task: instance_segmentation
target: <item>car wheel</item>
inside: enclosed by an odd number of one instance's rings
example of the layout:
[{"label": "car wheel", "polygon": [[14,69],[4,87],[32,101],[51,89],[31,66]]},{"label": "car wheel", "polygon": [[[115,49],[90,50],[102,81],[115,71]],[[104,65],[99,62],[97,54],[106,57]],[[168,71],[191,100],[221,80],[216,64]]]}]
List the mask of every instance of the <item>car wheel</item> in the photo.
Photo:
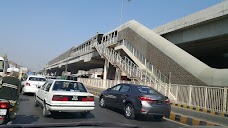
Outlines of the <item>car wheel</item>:
[{"label": "car wheel", "polygon": [[125,110],[124,108],[125,112],[124,113],[126,118],[130,119],[134,119],[135,118],[135,114],[133,105],[129,103],[126,105],[125,106]]},{"label": "car wheel", "polygon": [[100,107],[105,108],[106,106],[104,97],[102,96],[99,103]]},{"label": "car wheel", "polygon": [[34,106],[37,107],[39,106],[36,95],[35,94],[34,102]]},{"label": "car wheel", "polygon": [[46,107],[46,103],[44,101],[43,110],[42,111],[43,117],[46,117],[50,115],[50,111],[48,111]]},{"label": "car wheel", "polygon": [[154,119],[160,121],[164,118],[163,117],[162,115],[154,115]]},{"label": "car wheel", "polygon": [[85,117],[91,112],[81,112],[81,116],[84,117]]}]

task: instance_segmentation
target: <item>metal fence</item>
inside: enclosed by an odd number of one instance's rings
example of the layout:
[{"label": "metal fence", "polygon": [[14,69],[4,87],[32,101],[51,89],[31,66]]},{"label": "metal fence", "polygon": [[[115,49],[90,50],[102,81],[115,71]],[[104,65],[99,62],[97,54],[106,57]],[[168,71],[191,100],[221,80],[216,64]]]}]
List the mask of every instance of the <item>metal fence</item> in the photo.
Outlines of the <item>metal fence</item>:
[{"label": "metal fence", "polygon": [[[130,83],[135,84],[146,85],[151,87],[157,90],[163,94],[167,96],[170,96],[175,95],[173,96],[177,98],[176,99],[171,101],[175,103],[185,104],[185,105],[198,107],[217,112],[228,113],[228,102],[227,104],[228,95],[227,90],[228,92],[228,88],[224,87],[214,87],[204,86],[186,85],[170,84],[170,86],[162,86],[161,84],[155,83],[140,83],[136,81],[130,81],[106,80],[98,79],[82,78],[78,78],[78,80],[86,85],[98,88],[102,88],[103,89],[109,88],[119,83]],[[103,83],[104,81],[104,85],[103,87]]]},{"label": "metal fence", "polygon": [[194,106],[207,109],[208,110],[210,110],[218,112],[228,113],[227,102],[228,95],[227,94],[227,88],[223,87],[215,87],[203,86],[187,85],[183,85],[171,84],[170,93],[172,93],[176,98],[176,103],[179,103],[191,106]]},{"label": "metal fence", "polygon": [[[122,81],[114,80],[106,80],[104,81],[103,79],[99,79],[85,78],[78,78],[78,81],[81,82],[86,85],[102,89],[106,89],[111,87],[117,84],[122,83],[128,83],[137,84],[137,82],[135,81],[126,81],[120,80]],[[103,87],[103,82],[105,82],[105,83]]]},{"label": "metal fence", "polygon": [[132,81],[116,80],[107,80],[109,79],[105,80],[101,79],[83,78],[78,78],[78,82],[79,81],[85,84],[86,85],[91,86],[97,88],[106,89],[111,87],[117,84],[122,83],[129,83],[133,84],[144,85],[149,86],[157,90],[163,94],[163,95],[170,96],[169,91],[169,89],[167,85],[163,86],[165,85],[157,83],[145,82]]}]

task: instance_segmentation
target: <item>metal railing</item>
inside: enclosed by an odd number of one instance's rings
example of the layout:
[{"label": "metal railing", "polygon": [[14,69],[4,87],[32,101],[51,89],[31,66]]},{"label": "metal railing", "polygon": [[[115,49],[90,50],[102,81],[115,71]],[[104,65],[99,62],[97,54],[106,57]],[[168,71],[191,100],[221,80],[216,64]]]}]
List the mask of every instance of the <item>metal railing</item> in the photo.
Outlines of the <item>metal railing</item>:
[{"label": "metal railing", "polygon": [[68,50],[60,55],[49,62],[48,63],[49,66],[59,62],[59,61],[63,60],[68,57],[70,56],[71,52],[71,50],[72,48]]},{"label": "metal railing", "polygon": [[114,38],[111,38],[105,41],[101,41],[101,43],[100,43],[96,40],[95,39],[91,46],[92,47],[93,47],[97,45],[102,45],[106,47],[110,46],[114,44],[117,44],[117,37],[112,37]]},{"label": "metal railing", "polygon": [[[122,58],[115,50],[107,48],[104,44],[98,44],[100,45],[95,44],[94,46],[97,50],[99,54],[103,57],[104,57],[113,65],[115,65],[119,67],[122,71],[126,73],[129,78],[134,79],[135,79],[141,83],[154,84],[156,83],[156,79],[150,74],[145,71],[141,69],[129,59],[130,58],[124,57]],[[154,88],[156,89],[162,93],[162,94],[167,95],[168,95],[167,91],[168,89],[168,85],[166,84],[158,84],[161,86],[158,88]]]},{"label": "metal railing", "polygon": [[[77,48],[72,48],[67,51],[59,56],[48,63],[48,66],[52,66],[57,65],[60,63],[61,63],[65,60],[67,60],[73,57],[77,57],[83,55],[94,51],[93,46],[94,48],[94,43],[93,43],[89,45],[85,44],[76,50],[75,49]],[[114,38],[110,38],[107,40],[102,42],[102,44],[106,46],[106,47],[117,43],[117,37],[112,37]],[[97,40],[94,40],[95,43],[98,44]]]},{"label": "metal railing", "polygon": [[100,42],[105,46],[106,46],[106,47],[117,43],[117,37],[112,37],[114,38],[109,38],[108,40]]},{"label": "metal railing", "polygon": [[171,87],[170,92],[174,94],[176,97],[176,103],[179,103],[191,106],[194,106],[207,109],[208,110],[210,110],[218,112],[228,113],[227,102],[228,95],[227,94],[227,88],[223,87],[214,87],[204,86],[188,85],[184,85],[172,84]]},{"label": "metal railing", "polygon": [[83,83],[85,85],[94,87],[102,89],[106,89],[112,87],[117,84],[122,83],[126,83],[139,84],[135,81],[127,81],[119,80],[121,81],[115,80],[105,80],[105,86],[103,86],[103,79],[99,79],[85,78],[78,78],[78,81]]},{"label": "metal railing", "polygon": [[162,88],[164,87],[157,83],[140,83],[136,81],[127,81],[109,80],[105,80],[105,86],[103,86],[102,82],[104,81],[101,79],[80,78],[77,80],[85,84],[86,86],[90,86],[98,88],[106,89],[120,83],[130,83],[135,84],[146,85],[154,88],[161,92],[163,93],[161,94],[167,93],[168,96],[171,93],[175,95],[177,97],[176,100],[171,101],[175,103],[185,104],[185,105],[198,107],[209,110],[228,114],[228,105],[227,101],[228,95],[228,88],[224,87],[211,87],[205,86],[185,85],[172,84],[167,88]]},{"label": "metal railing", "polygon": [[91,52],[95,49],[92,49],[92,44],[88,45],[87,45],[75,51],[72,51],[70,56],[72,57],[73,56],[80,56],[89,52]]},{"label": "metal railing", "polygon": [[91,52],[95,50],[93,49],[92,48],[92,44],[88,45],[86,45],[76,50],[73,48],[72,48],[66,52],[62,54],[61,55],[50,62],[49,61],[48,66],[58,65],[58,64],[68,60],[74,57],[77,57]]},{"label": "metal railing", "polygon": [[127,58],[126,57],[122,58],[115,50],[111,49],[108,48],[103,45],[98,45],[96,46],[95,46],[97,50],[100,54],[100,55],[105,57],[112,65],[116,65],[127,74],[128,74],[128,77],[131,77],[137,79],[139,81],[143,81],[143,77],[146,77],[145,76],[145,75],[143,76],[143,73],[134,63]]},{"label": "metal railing", "polygon": [[[113,55],[113,57],[109,57],[111,56],[107,57],[113,60],[109,60],[110,62],[114,62],[114,64],[120,64],[118,65],[125,73],[129,74],[127,75],[131,77],[135,78],[133,77],[139,78],[136,80],[139,80],[141,84],[143,83],[147,83],[144,85],[147,85],[153,83],[157,83],[152,85],[158,85],[156,89],[165,95],[167,95],[169,81],[167,77],[160,72],[160,70],[159,70],[152,65],[150,63],[150,65],[148,64],[149,62],[136,50],[127,42],[124,43],[129,45],[128,46],[127,48],[132,49],[130,50],[137,58],[141,58],[141,62],[146,62],[141,64],[143,64],[147,63],[147,65],[144,65],[148,67],[147,71],[142,70],[134,63],[128,58],[126,56],[122,58],[115,50],[111,49],[111,55]],[[100,55],[102,54],[101,52],[102,48],[105,48],[111,45],[121,43],[121,40],[120,42],[117,42],[117,37],[110,39],[106,42],[102,42],[103,46],[100,47],[100,52],[98,51],[100,54]],[[109,55],[108,50],[106,50],[102,49],[106,52],[106,56],[108,56]],[[98,43],[95,42],[94,44],[97,46],[98,46]],[[173,94],[172,96],[170,92],[170,95],[174,98],[175,98]],[[124,41],[124,40],[122,41],[123,43]],[[122,59],[124,60],[121,60]],[[152,68],[149,68],[150,67]]]},{"label": "metal railing", "polygon": [[168,83],[170,82],[169,78],[164,75],[164,74],[148,61],[147,60],[143,55],[139,52],[131,45],[130,44],[129,42],[125,40],[122,40],[118,42],[117,45],[123,45],[138,59],[146,68],[148,72],[149,73],[153,76],[158,80],[161,82]]},{"label": "metal railing", "polygon": [[[101,79],[85,78],[78,78],[78,81],[83,83],[84,84],[88,86],[91,86],[96,88],[105,89],[112,87],[117,84],[122,83],[134,84],[150,86],[151,87],[158,90],[160,92],[162,92],[162,94],[165,94],[166,90],[167,92],[169,91],[165,89],[167,88],[162,88],[164,87],[160,84],[152,83],[147,83],[143,82],[143,83],[137,81],[133,81],[117,80],[107,80],[109,79],[105,80]],[[103,86],[103,81],[105,81],[105,86]]]}]

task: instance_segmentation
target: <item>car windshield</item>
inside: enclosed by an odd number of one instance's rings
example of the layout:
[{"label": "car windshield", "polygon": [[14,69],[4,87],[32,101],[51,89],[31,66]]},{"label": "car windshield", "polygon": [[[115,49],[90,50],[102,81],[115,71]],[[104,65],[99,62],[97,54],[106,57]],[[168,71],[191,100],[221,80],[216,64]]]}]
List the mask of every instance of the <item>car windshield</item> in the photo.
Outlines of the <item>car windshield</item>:
[{"label": "car windshield", "polygon": [[142,86],[138,86],[137,88],[140,93],[152,95],[158,95],[161,94],[151,88],[150,87]]},{"label": "car windshield", "polygon": [[29,81],[46,81],[46,79],[45,78],[37,77],[29,77]]},{"label": "car windshield", "polygon": [[56,81],[54,84],[53,89],[51,90],[56,91],[66,91],[81,92],[87,92],[87,91],[83,84],[78,82],[61,81]]}]

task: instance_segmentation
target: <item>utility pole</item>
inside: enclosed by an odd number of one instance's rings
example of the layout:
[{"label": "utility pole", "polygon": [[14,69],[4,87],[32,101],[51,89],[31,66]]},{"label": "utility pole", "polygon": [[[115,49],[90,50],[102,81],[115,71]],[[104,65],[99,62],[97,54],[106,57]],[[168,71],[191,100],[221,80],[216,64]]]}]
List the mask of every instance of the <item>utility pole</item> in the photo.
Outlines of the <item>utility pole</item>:
[{"label": "utility pole", "polygon": [[123,16],[122,12],[123,14],[124,1],[125,0],[122,0],[121,9],[120,22],[120,26],[122,23],[122,14]]},{"label": "utility pole", "polygon": [[[121,7],[120,22],[120,26],[122,23],[123,12],[124,4],[124,0],[122,0]],[[128,0],[128,2],[131,2],[131,0]]]}]

